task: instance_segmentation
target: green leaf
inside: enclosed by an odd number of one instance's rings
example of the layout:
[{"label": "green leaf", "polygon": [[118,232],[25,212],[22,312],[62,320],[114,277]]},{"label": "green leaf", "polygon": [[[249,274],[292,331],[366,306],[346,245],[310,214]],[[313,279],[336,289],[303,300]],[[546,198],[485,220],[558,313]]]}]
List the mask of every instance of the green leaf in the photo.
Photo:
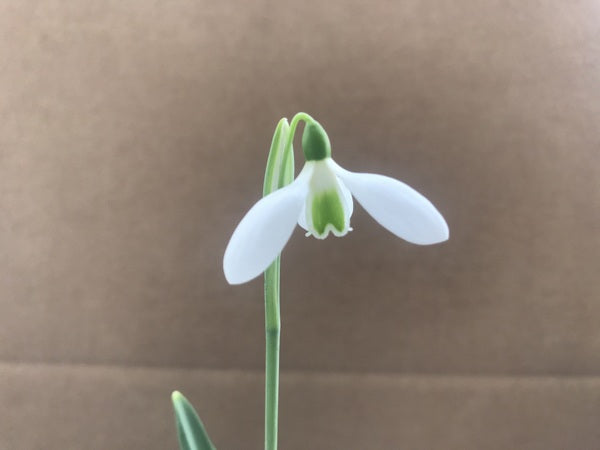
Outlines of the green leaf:
[{"label": "green leaf", "polygon": [[174,409],[179,442],[180,446],[180,450],[216,450],[209,438],[204,426],[193,407],[185,397],[180,392],[176,391],[172,393],[172,401]]}]

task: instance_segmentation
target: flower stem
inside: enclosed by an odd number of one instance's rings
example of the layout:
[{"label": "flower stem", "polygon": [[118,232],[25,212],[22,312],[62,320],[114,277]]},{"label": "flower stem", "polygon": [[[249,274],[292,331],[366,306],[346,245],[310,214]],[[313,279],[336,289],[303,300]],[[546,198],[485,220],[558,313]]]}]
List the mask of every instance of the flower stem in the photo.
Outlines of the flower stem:
[{"label": "flower stem", "polygon": [[278,417],[278,397],[279,373],[280,327],[279,292],[279,282],[280,258],[278,257],[265,272],[265,324],[266,348],[265,397],[265,450],[277,450]]},{"label": "flower stem", "polygon": [[[277,450],[278,418],[279,365],[280,345],[280,255],[265,271],[264,285],[265,299],[265,328],[266,346],[265,369],[265,450]],[[265,196],[276,190],[289,184],[294,179],[293,141],[296,128],[300,121],[310,122],[314,121],[310,116],[304,113],[297,113],[288,126],[286,118],[280,121],[275,131],[266,167],[263,194]]]}]

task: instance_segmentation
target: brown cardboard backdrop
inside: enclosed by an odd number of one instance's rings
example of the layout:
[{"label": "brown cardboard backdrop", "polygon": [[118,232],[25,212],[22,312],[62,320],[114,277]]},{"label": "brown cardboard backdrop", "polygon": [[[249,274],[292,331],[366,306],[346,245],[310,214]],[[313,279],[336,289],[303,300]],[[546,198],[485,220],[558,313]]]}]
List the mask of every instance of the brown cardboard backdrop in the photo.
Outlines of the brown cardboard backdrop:
[{"label": "brown cardboard backdrop", "polygon": [[[60,405],[58,390],[56,366],[74,380],[69,404],[77,418],[78,395],[106,398],[95,412],[140,425],[154,401],[177,387],[178,375],[160,376],[153,371],[194,369],[205,382],[223,392],[231,387],[212,371],[253,374],[250,403],[238,399],[235,413],[216,400],[197,399],[207,423],[227,423],[239,414],[259,418],[239,436],[252,436],[252,448],[260,446],[260,373],[263,363],[262,281],[229,287],[222,276],[222,255],[233,228],[260,195],[266,153],[277,120],[301,110],[312,114],[329,132],[335,160],[349,170],[381,173],[401,179],[427,196],[447,218],[452,237],[445,245],[413,247],[384,231],[358,206],[352,220],[353,232],[343,239],[313,240],[296,231],[284,252],[282,274],[283,368],[293,382],[284,385],[290,395],[329,399],[339,408],[322,407],[323,420],[339,421],[338,428],[355,427],[360,416],[347,412],[379,401],[372,389],[389,393],[388,420],[370,422],[360,434],[319,436],[315,448],[364,448],[364,436],[378,436],[372,448],[441,448],[445,433],[390,431],[405,413],[394,408],[404,403],[420,412],[413,426],[436,429],[437,406],[480,420],[475,430],[469,420],[457,421],[445,448],[593,448],[598,437],[582,418],[600,417],[596,377],[600,370],[600,286],[597,276],[600,253],[600,38],[597,2],[442,1],[438,2],[240,2],[234,1],[110,2],[25,1],[0,4],[0,310],[0,398],[19,400],[0,417],[0,443],[11,450],[42,448],[21,438],[24,418],[41,395],[45,400],[34,413],[38,428],[52,436],[45,448],[155,448],[126,438],[124,429],[89,444],[52,421],[51,412]],[[444,395],[421,398],[419,386],[442,382],[452,399],[464,389],[438,380],[464,375],[478,393],[464,403],[445,403]],[[320,415],[308,402],[285,411],[281,433],[287,449],[303,448],[294,417]],[[543,433],[539,414],[552,407],[561,408],[547,422],[571,431],[559,442]],[[171,445],[170,414],[148,416],[160,426],[156,449]],[[319,383],[352,374],[339,383],[359,393],[345,402]],[[140,397],[120,409],[115,393],[129,385]],[[531,399],[528,408],[503,408],[500,397]],[[524,437],[518,415],[535,423]],[[384,384],[373,373],[399,381],[401,388]],[[102,387],[90,394],[85,388],[88,378]],[[31,385],[24,385],[17,370],[29,371]],[[527,379],[526,395],[513,385]],[[502,395],[496,390],[495,377],[501,377]],[[406,375],[422,381],[403,385]],[[297,171],[303,164],[297,142]]]}]

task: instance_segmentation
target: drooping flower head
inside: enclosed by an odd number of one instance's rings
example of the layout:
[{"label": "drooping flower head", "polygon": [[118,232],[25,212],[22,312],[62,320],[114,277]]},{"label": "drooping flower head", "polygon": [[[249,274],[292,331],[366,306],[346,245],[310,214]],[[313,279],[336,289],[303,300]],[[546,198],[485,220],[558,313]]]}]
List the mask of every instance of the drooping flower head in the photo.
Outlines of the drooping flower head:
[{"label": "drooping flower head", "polygon": [[[277,257],[291,236],[297,223],[307,231],[307,236],[323,239],[331,233],[339,238],[352,230],[350,226],[354,197],[377,222],[395,235],[415,244],[426,245],[442,242],[448,239],[449,233],[445,220],[429,200],[407,185],[395,179],[376,174],[350,172],[341,167],[332,159],[330,141],[323,127],[317,121],[309,120],[305,126],[302,139],[303,152],[306,161],[302,170],[292,183],[265,196],[250,209],[236,228],[225,251],[223,267],[226,279],[232,285],[246,282],[261,274]],[[284,136],[290,128],[283,127]]]}]

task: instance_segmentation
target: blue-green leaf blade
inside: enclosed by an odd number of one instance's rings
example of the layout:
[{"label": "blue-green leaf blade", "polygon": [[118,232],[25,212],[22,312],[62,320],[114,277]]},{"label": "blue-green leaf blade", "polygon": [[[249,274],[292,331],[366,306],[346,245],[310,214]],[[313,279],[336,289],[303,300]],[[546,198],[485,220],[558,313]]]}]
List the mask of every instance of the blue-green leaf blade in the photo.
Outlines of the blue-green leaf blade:
[{"label": "blue-green leaf blade", "polygon": [[194,408],[184,396],[176,390],[172,395],[172,401],[174,409],[180,450],[216,450],[209,438],[204,426]]}]

